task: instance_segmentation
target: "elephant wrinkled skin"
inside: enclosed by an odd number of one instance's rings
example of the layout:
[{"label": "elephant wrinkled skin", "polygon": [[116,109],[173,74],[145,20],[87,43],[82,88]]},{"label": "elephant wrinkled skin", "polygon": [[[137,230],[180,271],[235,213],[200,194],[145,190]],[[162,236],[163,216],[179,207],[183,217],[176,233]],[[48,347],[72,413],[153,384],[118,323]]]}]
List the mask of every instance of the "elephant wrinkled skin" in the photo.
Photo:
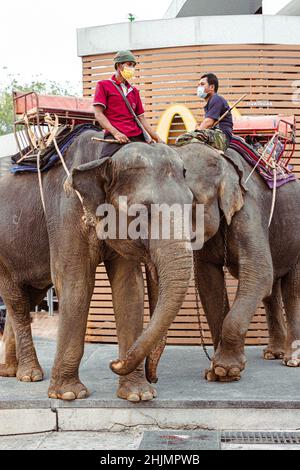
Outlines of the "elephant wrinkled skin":
[{"label": "elephant wrinkled skin", "polygon": [[[283,358],[284,364],[293,367],[300,366],[300,356],[295,353],[300,337],[300,181],[294,181],[282,186],[277,192],[275,210],[270,229],[268,225],[272,201],[272,194],[256,171],[246,185],[245,182],[253,168],[233,150],[226,150],[226,157],[204,144],[193,143],[177,149],[184,163],[187,184],[194,194],[194,202],[205,205],[205,243],[202,249],[194,252],[194,260],[197,272],[197,286],[213,339],[215,351],[210,370],[206,371],[206,378],[211,381],[219,380],[224,382],[239,380],[246,363],[244,352],[244,342],[252,317],[262,301],[266,310],[270,337],[269,344],[264,353],[265,359]],[[227,269],[238,281],[237,294],[230,309],[227,294],[224,301],[224,274],[225,238],[227,242]],[[159,353],[156,351],[147,358],[147,378],[153,382],[157,381],[156,368],[164,346],[161,342]],[[149,284],[152,310],[156,303],[156,289],[150,279]],[[286,312],[287,331],[284,323],[282,301]]]},{"label": "elephant wrinkled skin", "polygon": [[[127,196],[128,204],[137,203],[149,205],[153,203],[188,204],[192,203],[192,194],[185,184],[182,162],[176,153],[165,145],[129,144],[109,159],[96,160],[101,149],[99,144],[92,141],[92,136],[98,136],[98,132],[88,131],[75,141],[66,153],[66,163],[72,174],[67,180],[62,166],[55,167],[43,175],[43,186],[46,208],[44,216],[36,174],[4,176],[0,182],[1,213],[0,218],[0,292],[6,304],[8,313],[5,335],[6,356],[4,364],[0,365],[0,376],[15,376],[22,381],[38,381],[43,379],[43,372],[37,358],[31,335],[30,310],[43,299],[48,288],[53,282],[59,299],[59,319],[57,348],[49,390],[49,397],[70,400],[87,397],[88,391],[79,378],[79,366],[83,353],[88,310],[94,286],[96,266],[101,262],[105,263],[112,289],[119,345],[119,359],[111,364],[111,368],[120,375],[118,396],[131,401],[148,400],[155,396],[155,391],[145,378],[142,362],[169,327],[180,308],[188,287],[191,273],[192,253],[186,240],[117,240],[99,241],[95,228],[97,207],[103,202],[112,203],[118,214],[118,196]],[[147,265],[153,276],[158,278],[158,300],[152,321],[143,333],[144,288],[141,261]],[[84,210],[76,194],[74,188],[80,193],[83,199]]]}]

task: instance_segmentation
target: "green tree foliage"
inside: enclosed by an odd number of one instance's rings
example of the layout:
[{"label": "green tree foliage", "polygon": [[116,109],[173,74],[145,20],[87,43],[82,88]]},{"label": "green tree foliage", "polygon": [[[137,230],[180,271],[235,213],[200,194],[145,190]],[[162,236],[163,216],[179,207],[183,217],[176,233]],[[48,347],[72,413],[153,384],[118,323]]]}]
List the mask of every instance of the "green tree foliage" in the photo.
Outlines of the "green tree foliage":
[{"label": "green tree foliage", "polygon": [[13,76],[9,75],[9,84],[5,85],[0,88],[0,135],[4,135],[13,131],[13,110],[12,91],[22,91],[26,92],[30,91],[34,91],[41,94],[76,96],[78,94],[74,91],[74,87],[68,81],[62,84],[52,81],[45,82],[38,79],[33,80],[28,83],[21,83],[19,79]]}]

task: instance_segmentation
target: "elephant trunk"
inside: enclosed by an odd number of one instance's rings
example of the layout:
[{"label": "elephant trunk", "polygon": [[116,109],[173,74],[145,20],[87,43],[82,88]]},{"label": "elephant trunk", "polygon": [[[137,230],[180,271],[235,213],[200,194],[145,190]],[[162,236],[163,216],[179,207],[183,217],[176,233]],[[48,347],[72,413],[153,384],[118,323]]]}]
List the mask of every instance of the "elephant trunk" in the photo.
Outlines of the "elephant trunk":
[{"label": "elephant trunk", "polygon": [[[158,379],[157,374],[157,368],[161,357],[165,348],[167,341],[167,335],[165,335],[147,357],[145,365],[145,371],[146,377],[149,383],[157,383]],[[148,297],[149,301],[150,319],[152,318],[155,308],[157,304],[158,296],[158,284],[153,277],[152,272],[150,271],[148,266],[146,266],[146,274]]]},{"label": "elephant trunk", "polygon": [[192,261],[192,252],[189,243],[184,240],[176,241],[171,241],[161,240],[159,241],[151,241],[150,252],[151,258],[156,268],[158,276],[158,297],[155,309],[149,325],[128,351],[125,359],[113,361],[110,365],[112,371],[119,375],[127,375],[136,369],[136,367],[140,364],[167,334],[169,328],[173,322],[184,300],[188,288],[191,275]]}]

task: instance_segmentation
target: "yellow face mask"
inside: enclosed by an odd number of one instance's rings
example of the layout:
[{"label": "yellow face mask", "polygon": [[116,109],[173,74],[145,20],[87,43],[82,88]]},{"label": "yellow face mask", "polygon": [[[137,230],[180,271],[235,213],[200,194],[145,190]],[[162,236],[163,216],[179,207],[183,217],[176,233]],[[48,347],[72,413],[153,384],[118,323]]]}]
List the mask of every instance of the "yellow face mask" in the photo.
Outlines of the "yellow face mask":
[{"label": "yellow face mask", "polygon": [[123,70],[121,72],[122,77],[126,80],[130,80],[134,77],[135,73],[135,69],[132,67],[125,66]]}]

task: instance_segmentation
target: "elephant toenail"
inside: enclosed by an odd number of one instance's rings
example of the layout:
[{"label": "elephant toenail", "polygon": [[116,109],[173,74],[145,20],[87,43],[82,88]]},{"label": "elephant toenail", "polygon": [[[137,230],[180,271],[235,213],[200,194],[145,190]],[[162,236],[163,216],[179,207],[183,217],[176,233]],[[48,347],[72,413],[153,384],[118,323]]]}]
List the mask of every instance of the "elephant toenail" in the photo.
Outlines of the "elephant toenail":
[{"label": "elephant toenail", "polygon": [[153,399],[154,397],[152,393],[148,391],[149,392],[145,392],[141,394],[141,400],[144,401],[148,401]]},{"label": "elephant toenail", "polygon": [[88,391],[84,390],[83,390],[81,391],[80,391],[77,397],[79,399],[83,399],[87,397],[88,395]]},{"label": "elephant toenail", "polygon": [[65,392],[62,396],[61,398],[64,400],[69,401],[75,400],[76,398],[76,396],[74,392]]},{"label": "elephant toenail", "polygon": [[235,368],[231,368],[229,371],[228,375],[232,377],[234,376],[238,376],[240,373],[240,369],[237,367],[233,367]]},{"label": "elephant toenail", "polygon": [[32,381],[34,382],[38,382],[43,380],[43,377],[40,375],[35,375],[37,376],[33,376]]},{"label": "elephant toenail", "polygon": [[292,367],[298,367],[299,363],[300,362],[296,359],[292,359],[287,362],[287,366]]},{"label": "elephant toenail", "polygon": [[216,367],[215,370],[215,374],[222,377],[226,376],[227,372],[226,371],[223,367]]},{"label": "elephant toenail", "polygon": [[133,393],[129,395],[128,394],[127,400],[131,402],[139,402],[140,400],[140,398],[138,394]]},{"label": "elephant toenail", "polygon": [[27,383],[31,382],[31,377],[29,376],[23,376],[21,379],[22,382],[27,382]]},{"label": "elephant toenail", "polygon": [[271,353],[268,352],[264,354],[264,358],[268,360],[276,359],[275,358],[275,356]]},{"label": "elephant toenail", "polygon": [[125,363],[123,362],[125,361],[121,361],[117,360],[115,361],[111,361],[110,366],[110,368],[114,371],[118,371],[123,368]]}]

